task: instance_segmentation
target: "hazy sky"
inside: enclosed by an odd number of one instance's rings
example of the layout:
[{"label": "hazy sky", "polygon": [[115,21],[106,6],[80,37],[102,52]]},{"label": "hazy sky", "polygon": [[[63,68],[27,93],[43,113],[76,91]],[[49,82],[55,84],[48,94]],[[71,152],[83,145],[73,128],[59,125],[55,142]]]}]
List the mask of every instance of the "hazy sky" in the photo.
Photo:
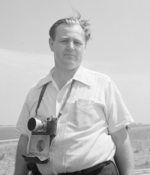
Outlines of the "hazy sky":
[{"label": "hazy sky", "polygon": [[150,0],[66,0],[0,0],[0,125],[15,125],[27,94],[32,85],[40,78],[46,75],[53,66],[53,55],[49,48],[48,41],[48,33],[49,29],[54,22],[61,18],[67,17],[72,15],[72,7],[78,10],[83,18],[90,20],[92,33],[92,40],[88,43],[83,63],[85,67],[104,73],[111,77],[118,87],[129,110],[136,123],[150,123]]}]

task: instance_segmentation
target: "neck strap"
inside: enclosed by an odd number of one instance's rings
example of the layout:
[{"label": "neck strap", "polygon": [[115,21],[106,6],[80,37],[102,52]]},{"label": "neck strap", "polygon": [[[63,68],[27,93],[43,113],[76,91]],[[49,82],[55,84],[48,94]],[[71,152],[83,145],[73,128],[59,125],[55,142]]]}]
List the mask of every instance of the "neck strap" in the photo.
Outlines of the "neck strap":
[{"label": "neck strap", "polygon": [[38,110],[42,99],[45,92],[47,86],[49,82],[43,85],[43,86],[39,97],[37,106],[35,112],[37,117]]},{"label": "neck strap", "polygon": [[[58,115],[58,120],[61,116],[67,101],[71,93],[72,88],[74,83],[75,83],[75,80],[72,80],[71,84],[69,88],[66,96],[63,104],[62,105]],[[37,106],[35,112],[37,117],[38,110],[43,97],[48,84],[49,84],[49,82],[43,85],[43,86],[39,97]]]}]

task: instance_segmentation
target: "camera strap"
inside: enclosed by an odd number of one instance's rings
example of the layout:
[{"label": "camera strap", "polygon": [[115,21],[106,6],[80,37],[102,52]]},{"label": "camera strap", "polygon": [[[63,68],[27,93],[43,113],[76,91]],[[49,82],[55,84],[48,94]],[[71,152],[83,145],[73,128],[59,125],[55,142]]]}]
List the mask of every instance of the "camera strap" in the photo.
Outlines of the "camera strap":
[{"label": "camera strap", "polygon": [[[72,88],[75,81],[76,80],[72,80],[71,84],[69,88],[65,99],[63,104],[62,105],[58,115],[58,119],[61,117],[63,110],[69,97],[71,93]],[[49,82],[43,85],[43,86],[39,97],[37,106],[35,111],[36,115],[37,115],[39,107],[43,97],[48,84],[49,84]]]},{"label": "camera strap", "polygon": [[49,82],[43,85],[43,86],[39,97],[37,106],[35,112],[37,117],[37,115],[38,109],[40,105],[42,99],[47,86],[49,83]]},{"label": "camera strap", "polygon": [[[49,123],[52,125],[48,127],[53,131],[53,135],[52,133],[50,136],[46,134],[43,138],[43,135],[35,134],[33,135],[32,133],[31,137],[32,137],[29,144],[29,154],[26,156],[22,155],[25,160],[28,164],[33,163],[43,164],[48,162],[49,160],[49,147],[52,143],[53,140],[56,135],[57,124],[57,120],[61,117],[63,110],[70,95],[73,85],[75,81],[76,80],[72,80],[72,81],[68,90],[67,94],[63,103],[60,109],[58,116],[58,118],[51,118],[53,119],[57,119],[52,123]],[[38,101],[37,106],[35,111],[36,115],[37,115],[39,107],[43,97],[48,84],[49,84],[49,82],[45,84],[44,84],[41,90]],[[42,153],[39,149],[41,145],[41,140],[43,144],[44,142],[44,149],[42,146]],[[51,122],[54,121],[52,120],[51,120]],[[50,133],[49,130],[48,132]]]}]

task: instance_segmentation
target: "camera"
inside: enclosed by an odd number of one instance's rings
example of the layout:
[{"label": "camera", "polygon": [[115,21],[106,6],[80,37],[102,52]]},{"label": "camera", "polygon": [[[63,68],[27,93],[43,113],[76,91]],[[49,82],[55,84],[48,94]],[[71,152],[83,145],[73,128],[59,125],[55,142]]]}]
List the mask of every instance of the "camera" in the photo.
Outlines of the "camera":
[{"label": "camera", "polygon": [[39,120],[41,119],[33,118],[29,119],[28,124],[28,128],[31,132],[32,130],[32,135],[49,135],[53,137],[57,136],[56,135],[57,129],[57,118],[53,118],[53,116],[51,119],[49,118],[48,117],[46,121]]},{"label": "camera", "polygon": [[26,162],[29,163],[34,163],[43,164],[49,162],[49,148],[52,143],[53,140],[56,135],[57,131],[57,118],[51,117],[51,119],[49,118],[46,119],[48,120],[40,120],[39,118],[33,117],[35,118],[30,118],[27,125],[28,128],[31,132],[31,137],[29,143],[29,153],[26,155],[28,156],[22,155]]}]

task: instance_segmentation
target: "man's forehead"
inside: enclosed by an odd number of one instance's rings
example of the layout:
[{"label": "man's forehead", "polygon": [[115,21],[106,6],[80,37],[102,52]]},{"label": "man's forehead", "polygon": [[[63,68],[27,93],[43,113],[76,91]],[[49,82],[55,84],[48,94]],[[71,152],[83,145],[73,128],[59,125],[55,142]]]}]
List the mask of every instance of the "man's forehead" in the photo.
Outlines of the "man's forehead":
[{"label": "man's forehead", "polygon": [[56,36],[59,35],[64,35],[68,33],[69,35],[69,33],[73,33],[79,35],[84,35],[84,32],[82,28],[79,24],[61,24],[57,27],[56,32]]}]

